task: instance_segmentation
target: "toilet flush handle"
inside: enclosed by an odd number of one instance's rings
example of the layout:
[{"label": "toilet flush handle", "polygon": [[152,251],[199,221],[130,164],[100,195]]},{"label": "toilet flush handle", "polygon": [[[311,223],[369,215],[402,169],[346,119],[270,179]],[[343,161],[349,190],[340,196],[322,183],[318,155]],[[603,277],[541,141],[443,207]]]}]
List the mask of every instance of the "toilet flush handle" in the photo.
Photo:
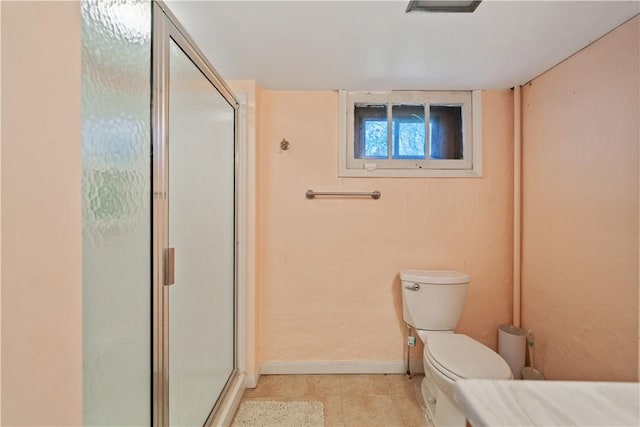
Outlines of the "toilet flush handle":
[{"label": "toilet flush handle", "polygon": [[420,285],[417,283],[415,283],[411,285],[405,285],[405,288],[409,290],[418,291],[420,290]]}]

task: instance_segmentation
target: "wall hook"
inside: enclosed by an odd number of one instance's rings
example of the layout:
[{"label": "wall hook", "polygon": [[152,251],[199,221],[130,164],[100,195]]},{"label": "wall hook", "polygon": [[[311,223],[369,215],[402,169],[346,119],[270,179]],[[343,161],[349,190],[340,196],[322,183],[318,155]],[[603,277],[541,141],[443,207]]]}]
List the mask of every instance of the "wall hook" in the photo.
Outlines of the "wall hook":
[{"label": "wall hook", "polygon": [[285,151],[289,149],[290,145],[290,144],[287,140],[283,138],[280,144],[281,149]]}]

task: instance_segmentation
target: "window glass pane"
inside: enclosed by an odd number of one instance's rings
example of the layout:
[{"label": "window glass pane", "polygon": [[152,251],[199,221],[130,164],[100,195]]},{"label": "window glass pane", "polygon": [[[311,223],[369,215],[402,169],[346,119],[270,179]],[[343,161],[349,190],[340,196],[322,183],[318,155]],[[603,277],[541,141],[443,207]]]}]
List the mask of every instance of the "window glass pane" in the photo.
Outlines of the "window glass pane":
[{"label": "window glass pane", "polygon": [[462,114],[462,106],[448,106],[430,105],[430,159],[463,159],[463,154]]},{"label": "window glass pane", "polygon": [[425,109],[424,105],[416,105],[394,104],[392,108],[393,159],[425,159],[426,145]]},{"label": "window glass pane", "polygon": [[375,105],[365,104],[356,104],[354,110],[354,154],[355,158],[363,158],[386,159],[388,156],[388,136],[387,113],[387,108],[386,104],[379,104]]}]

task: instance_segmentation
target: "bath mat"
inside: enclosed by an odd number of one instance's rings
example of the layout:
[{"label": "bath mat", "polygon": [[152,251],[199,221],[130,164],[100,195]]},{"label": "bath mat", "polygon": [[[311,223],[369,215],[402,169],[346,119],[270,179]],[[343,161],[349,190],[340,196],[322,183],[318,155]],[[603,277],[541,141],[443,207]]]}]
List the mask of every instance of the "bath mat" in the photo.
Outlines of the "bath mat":
[{"label": "bath mat", "polygon": [[246,401],[241,404],[233,422],[231,427],[324,427],[324,408],[322,402],[316,401],[291,401],[287,402],[275,401]]}]

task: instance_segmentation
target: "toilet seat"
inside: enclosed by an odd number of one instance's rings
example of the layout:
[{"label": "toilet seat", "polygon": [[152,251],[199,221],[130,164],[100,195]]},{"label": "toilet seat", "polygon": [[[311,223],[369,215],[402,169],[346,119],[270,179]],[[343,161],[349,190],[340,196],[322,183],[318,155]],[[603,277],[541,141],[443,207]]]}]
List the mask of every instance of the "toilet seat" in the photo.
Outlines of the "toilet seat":
[{"label": "toilet seat", "polygon": [[427,344],[424,349],[424,354],[435,368],[452,381],[460,379],[512,379],[512,373],[507,363],[496,353],[486,346],[463,334],[443,334],[429,337]]}]

